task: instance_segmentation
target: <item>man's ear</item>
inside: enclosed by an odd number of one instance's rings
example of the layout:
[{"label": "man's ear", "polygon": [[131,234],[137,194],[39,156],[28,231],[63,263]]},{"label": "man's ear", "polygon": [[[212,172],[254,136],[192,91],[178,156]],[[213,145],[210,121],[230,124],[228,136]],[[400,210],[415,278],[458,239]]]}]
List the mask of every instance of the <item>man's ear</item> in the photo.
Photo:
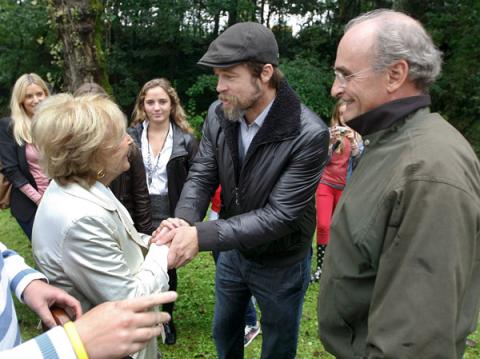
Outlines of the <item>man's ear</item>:
[{"label": "man's ear", "polygon": [[387,93],[393,93],[399,89],[406,82],[408,78],[409,68],[408,62],[402,59],[397,62],[389,67],[387,71],[388,78],[387,81]]},{"label": "man's ear", "polygon": [[260,75],[260,78],[263,83],[268,83],[274,72],[273,65],[269,64],[265,64]]}]

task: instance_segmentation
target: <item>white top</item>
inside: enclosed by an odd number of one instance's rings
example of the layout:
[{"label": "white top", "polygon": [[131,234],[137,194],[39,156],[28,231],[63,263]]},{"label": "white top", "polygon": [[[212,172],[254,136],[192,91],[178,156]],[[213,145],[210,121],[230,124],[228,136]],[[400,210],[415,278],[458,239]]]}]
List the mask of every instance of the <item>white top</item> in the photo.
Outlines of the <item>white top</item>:
[{"label": "white top", "polygon": [[152,149],[149,143],[147,135],[149,122],[148,120],[143,122],[143,129],[141,139],[141,147],[144,164],[146,172],[148,189],[150,194],[164,195],[168,193],[168,183],[166,166],[172,154],[173,142],[173,131],[171,122],[169,125],[169,131],[165,140],[163,147],[158,155],[154,157]]}]

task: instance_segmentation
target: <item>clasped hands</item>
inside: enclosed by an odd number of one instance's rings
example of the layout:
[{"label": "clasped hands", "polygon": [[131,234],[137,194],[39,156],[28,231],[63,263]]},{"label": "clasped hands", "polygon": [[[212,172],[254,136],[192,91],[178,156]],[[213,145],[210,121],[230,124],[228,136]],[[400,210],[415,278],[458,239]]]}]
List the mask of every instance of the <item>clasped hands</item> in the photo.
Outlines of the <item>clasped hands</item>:
[{"label": "clasped hands", "polygon": [[199,251],[197,230],[195,226],[190,226],[185,220],[178,218],[169,218],[161,222],[160,226],[154,231],[150,240],[150,244],[162,245],[165,244],[169,246],[168,263],[168,269],[181,267],[189,262],[197,255]]}]

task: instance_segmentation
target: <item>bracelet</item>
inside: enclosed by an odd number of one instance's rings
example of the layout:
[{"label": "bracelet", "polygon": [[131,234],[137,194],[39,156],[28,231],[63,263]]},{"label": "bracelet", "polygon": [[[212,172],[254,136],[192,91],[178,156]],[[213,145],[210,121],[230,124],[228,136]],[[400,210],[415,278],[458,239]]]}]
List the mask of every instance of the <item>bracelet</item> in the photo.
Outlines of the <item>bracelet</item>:
[{"label": "bracelet", "polygon": [[71,320],[64,325],[64,329],[70,341],[76,355],[78,359],[89,359],[87,353],[79,335],[76,329],[75,325]]}]

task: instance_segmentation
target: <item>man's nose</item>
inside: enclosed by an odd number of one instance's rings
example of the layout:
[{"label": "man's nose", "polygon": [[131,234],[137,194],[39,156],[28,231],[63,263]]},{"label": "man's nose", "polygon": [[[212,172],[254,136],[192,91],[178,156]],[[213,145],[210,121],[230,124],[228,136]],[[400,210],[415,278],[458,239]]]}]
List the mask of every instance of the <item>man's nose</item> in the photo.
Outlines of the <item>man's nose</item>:
[{"label": "man's nose", "polygon": [[340,96],[344,92],[344,88],[340,83],[340,81],[336,78],[335,78],[331,88],[331,96],[336,98]]},{"label": "man's nose", "polygon": [[227,88],[223,81],[219,78],[217,83],[216,90],[219,93],[224,92]]}]

